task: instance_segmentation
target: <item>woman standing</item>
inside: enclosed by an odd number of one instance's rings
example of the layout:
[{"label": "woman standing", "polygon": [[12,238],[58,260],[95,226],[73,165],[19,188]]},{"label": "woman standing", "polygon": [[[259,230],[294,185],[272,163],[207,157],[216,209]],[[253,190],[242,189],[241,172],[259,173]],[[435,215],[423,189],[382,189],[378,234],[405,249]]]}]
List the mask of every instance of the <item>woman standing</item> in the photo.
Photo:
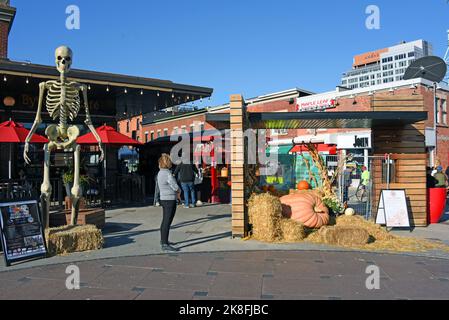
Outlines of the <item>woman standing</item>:
[{"label": "woman standing", "polygon": [[164,153],[159,160],[159,166],[160,170],[157,177],[157,181],[159,186],[160,198],[160,203],[163,209],[163,218],[161,226],[161,242],[162,250],[174,252],[179,251],[179,249],[172,247],[169,241],[169,231],[175,215],[177,206],[176,200],[180,192],[179,187],[171,171],[173,165],[169,155]]}]

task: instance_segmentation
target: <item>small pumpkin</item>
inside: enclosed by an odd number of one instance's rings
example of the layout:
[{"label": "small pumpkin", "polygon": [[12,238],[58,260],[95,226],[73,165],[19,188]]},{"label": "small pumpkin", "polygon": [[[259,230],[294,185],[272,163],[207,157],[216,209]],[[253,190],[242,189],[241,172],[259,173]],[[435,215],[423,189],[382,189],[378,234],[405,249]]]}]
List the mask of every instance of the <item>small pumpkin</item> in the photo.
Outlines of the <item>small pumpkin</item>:
[{"label": "small pumpkin", "polygon": [[298,184],[297,189],[300,190],[310,190],[311,188],[310,189],[310,184],[306,181],[302,181]]},{"label": "small pumpkin", "polygon": [[263,186],[262,187],[263,192],[268,192],[268,186],[265,185]]},{"label": "small pumpkin", "polygon": [[348,216],[354,216],[355,214],[355,210],[352,208],[347,208],[345,211],[345,215]]},{"label": "small pumpkin", "polygon": [[268,188],[268,191],[272,193],[276,192],[276,188],[272,185],[271,184]]},{"label": "small pumpkin", "polygon": [[309,228],[320,228],[323,226],[328,224],[330,219],[329,214],[329,210],[324,203],[319,195],[314,192],[301,192],[303,193],[290,194],[280,198],[282,205],[284,216],[300,222],[305,226]]}]

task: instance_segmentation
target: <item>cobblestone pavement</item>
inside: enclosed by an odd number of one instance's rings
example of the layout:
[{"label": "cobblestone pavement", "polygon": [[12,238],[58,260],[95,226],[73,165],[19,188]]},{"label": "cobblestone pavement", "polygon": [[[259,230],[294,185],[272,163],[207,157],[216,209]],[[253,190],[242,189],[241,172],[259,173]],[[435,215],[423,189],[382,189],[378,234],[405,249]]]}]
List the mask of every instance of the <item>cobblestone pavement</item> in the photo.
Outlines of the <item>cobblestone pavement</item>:
[{"label": "cobblestone pavement", "polygon": [[[159,255],[116,258],[81,262],[76,264],[80,269],[81,288],[77,290],[66,290],[66,268],[68,264],[51,265],[0,273],[0,299],[140,299],[151,300],[166,299],[170,300],[235,299],[255,300],[286,299],[290,300],[305,299],[355,299],[359,300],[372,299],[449,299],[449,270],[448,261],[433,258],[350,252],[298,251],[250,251],[242,252],[191,253],[168,255]],[[366,288],[366,268],[371,265],[380,267],[380,289],[371,291]]]}]

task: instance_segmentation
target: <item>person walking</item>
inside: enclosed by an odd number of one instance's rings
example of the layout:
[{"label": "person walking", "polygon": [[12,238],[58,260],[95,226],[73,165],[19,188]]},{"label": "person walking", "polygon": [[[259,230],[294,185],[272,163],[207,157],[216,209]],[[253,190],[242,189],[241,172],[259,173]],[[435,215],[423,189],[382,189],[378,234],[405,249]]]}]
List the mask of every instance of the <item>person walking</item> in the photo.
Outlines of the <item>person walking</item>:
[{"label": "person walking", "polygon": [[203,180],[203,170],[201,166],[202,165],[197,164],[196,167],[198,172],[195,176],[194,184],[195,186],[197,199],[196,206],[202,206],[203,204],[202,200],[201,202],[202,197],[202,193],[201,191]]},{"label": "person walking", "polygon": [[173,247],[169,240],[169,234],[171,225],[175,216],[177,207],[176,203],[177,195],[179,195],[180,191],[179,187],[171,171],[173,165],[169,155],[164,153],[159,160],[159,166],[160,170],[157,177],[160,195],[160,203],[163,209],[163,217],[160,230],[161,230],[161,246],[163,251],[175,252],[180,250]]},{"label": "person walking", "polygon": [[186,163],[182,162],[182,163],[178,165],[174,173],[176,177],[179,173],[179,177],[184,195],[185,208],[192,208],[196,207],[196,195],[194,182],[195,180],[195,176],[198,172],[196,166],[190,163]]}]

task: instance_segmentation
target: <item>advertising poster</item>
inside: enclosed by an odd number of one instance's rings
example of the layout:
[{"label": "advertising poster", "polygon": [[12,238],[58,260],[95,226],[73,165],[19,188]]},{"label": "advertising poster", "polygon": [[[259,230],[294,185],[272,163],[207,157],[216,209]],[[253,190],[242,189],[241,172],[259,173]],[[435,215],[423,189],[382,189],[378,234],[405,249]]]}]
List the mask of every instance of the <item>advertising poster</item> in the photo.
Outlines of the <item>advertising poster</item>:
[{"label": "advertising poster", "polygon": [[47,252],[39,212],[38,201],[25,201],[27,202],[7,203],[0,203],[0,209],[1,213],[0,217],[2,242],[7,263],[35,257],[45,256]]}]

